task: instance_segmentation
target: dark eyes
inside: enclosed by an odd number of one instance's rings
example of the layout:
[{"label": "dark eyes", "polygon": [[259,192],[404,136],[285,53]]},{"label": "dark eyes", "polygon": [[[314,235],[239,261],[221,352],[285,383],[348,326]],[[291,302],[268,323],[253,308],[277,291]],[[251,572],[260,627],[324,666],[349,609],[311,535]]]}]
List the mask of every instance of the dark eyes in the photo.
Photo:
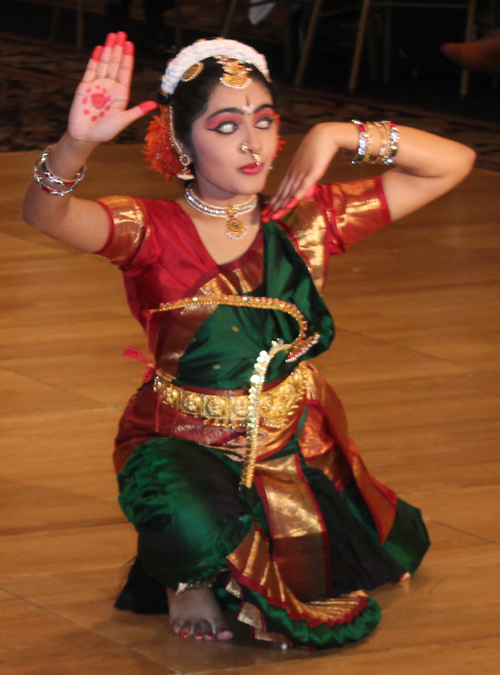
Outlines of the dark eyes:
[{"label": "dark eyes", "polygon": [[[227,120],[222,122],[217,126],[213,130],[219,133],[224,134],[230,134],[235,132],[238,128],[238,123],[231,120]],[[269,116],[264,116],[257,120],[254,126],[259,129],[269,129],[275,119]]]}]

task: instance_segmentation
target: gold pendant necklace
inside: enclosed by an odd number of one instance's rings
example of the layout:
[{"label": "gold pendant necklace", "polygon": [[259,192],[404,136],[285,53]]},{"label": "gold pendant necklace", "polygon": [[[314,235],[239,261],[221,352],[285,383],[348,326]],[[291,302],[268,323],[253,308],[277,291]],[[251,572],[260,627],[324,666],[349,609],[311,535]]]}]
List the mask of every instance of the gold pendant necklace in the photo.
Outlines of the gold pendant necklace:
[{"label": "gold pendant necklace", "polygon": [[239,220],[237,216],[243,214],[248,213],[254,210],[258,203],[258,198],[256,195],[244,202],[226,207],[219,207],[213,206],[204,202],[194,195],[189,185],[185,191],[184,197],[188,203],[196,210],[207,215],[215,217],[221,217],[226,219],[226,236],[234,240],[238,240],[247,233],[247,229],[244,223]]}]

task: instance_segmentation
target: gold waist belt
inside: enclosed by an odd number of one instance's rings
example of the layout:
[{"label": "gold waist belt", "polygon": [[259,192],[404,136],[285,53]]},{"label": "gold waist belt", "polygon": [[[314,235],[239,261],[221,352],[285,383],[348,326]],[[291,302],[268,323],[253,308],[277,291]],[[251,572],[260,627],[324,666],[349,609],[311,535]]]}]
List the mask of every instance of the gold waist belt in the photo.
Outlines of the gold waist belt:
[{"label": "gold waist belt", "polygon": [[[243,427],[247,425],[249,396],[245,394],[232,396],[228,395],[202,394],[171,383],[157,375],[154,381],[154,389],[158,394],[162,403],[186,414],[202,418],[206,424],[230,428]],[[306,388],[306,363],[301,363],[287,378],[274,387],[260,394],[260,424],[274,429],[283,429],[288,425],[289,419],[298,407],[305,394]]]}]

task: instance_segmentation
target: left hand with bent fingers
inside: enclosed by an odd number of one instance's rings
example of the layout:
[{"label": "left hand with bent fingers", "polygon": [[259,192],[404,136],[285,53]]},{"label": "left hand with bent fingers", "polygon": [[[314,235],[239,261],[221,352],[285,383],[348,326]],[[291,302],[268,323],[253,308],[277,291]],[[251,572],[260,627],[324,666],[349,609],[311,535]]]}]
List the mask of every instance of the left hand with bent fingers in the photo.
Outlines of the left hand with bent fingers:
[{"label": "left hand with bent fingers", "polygon": [[331,131],[331,123],[323,123],[317,125],[310,130],[301,143],[276,193],[272,199],[267,209],[263,213],[264,219],[279,218],[296,205],[301,199],[306,198],[312,194],[317,183],[323,176],[340,147]]}]

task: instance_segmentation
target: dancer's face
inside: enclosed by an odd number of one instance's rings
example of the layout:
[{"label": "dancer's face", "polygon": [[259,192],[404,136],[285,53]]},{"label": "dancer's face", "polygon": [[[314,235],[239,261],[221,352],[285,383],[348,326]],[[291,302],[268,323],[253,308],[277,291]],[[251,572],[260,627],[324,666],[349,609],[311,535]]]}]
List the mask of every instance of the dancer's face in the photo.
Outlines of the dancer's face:
[{"label": "dancer's face", "polygon": [[[265,185],[270,166],[276,153],[278,138],[277,122],[272,97],[267,88],[261,82],[253,80],[245,89],[234,89],[218,83],[210,96],[205,113],[194,122],[191,135],[196,171],[196,192],[204,199],[230,199],[237,195],[246,196],[261,192]],[[261,164],[253,158],[251,153],[258,154]],[[250,150],[241,149],[246,145]]]}]

